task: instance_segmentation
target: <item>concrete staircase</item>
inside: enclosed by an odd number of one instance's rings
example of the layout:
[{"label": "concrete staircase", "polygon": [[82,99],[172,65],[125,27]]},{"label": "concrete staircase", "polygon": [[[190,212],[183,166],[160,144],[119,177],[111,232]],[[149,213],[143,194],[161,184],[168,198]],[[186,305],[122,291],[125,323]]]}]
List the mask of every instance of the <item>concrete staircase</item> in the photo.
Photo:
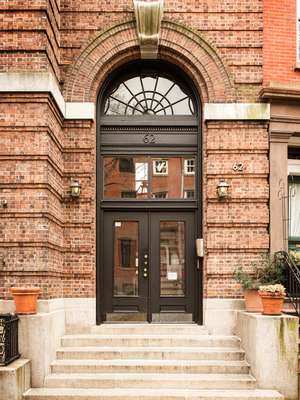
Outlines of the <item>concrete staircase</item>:
[{"label": "concrete staircase", "polygon": [[198,400],[202,399],[213,400],[234,399],[243,400],[284,399],[278,392],[270,390],[260,390],[256,388],[256,381],[251,375],[243,351],[240,347],[240,339],[234,336],[223,336],[209,335],[205,328],[192,324],[106,324],[93,328],[90,334],[66,335],[61,339],[61,347],[57,349],[57,359],[52,363],[50,375],[46,377],[44,387],[31,389],[24,394],[24,400],[139,400],[161,399],[170,400]]}]

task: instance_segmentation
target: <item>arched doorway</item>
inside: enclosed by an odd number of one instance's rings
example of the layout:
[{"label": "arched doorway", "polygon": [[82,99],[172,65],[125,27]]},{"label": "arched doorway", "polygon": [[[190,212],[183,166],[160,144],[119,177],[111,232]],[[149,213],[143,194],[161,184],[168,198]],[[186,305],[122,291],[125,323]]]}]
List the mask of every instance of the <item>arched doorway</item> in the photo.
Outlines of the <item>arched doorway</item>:
[{"label": "arched doorway", "polygon": [[195,252],[195,239],[201,235],[201,163],[200,104],[192,83],[183,72],[173,65],[162,61],[140,61],[128,64],[116,71],[105,84],[98,98],[97,173],[97,324],[107,320],[192,321],[202,322],[202,284]]}]

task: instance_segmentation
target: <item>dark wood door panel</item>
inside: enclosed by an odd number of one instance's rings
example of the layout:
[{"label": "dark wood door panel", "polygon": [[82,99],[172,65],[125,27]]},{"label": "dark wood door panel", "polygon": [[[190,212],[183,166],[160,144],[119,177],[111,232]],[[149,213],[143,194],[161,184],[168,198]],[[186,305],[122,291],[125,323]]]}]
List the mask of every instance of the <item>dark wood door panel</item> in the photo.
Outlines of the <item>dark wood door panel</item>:
[{"label": "dark wood door panel", "polygon": [[143,258],[148,246],[148,231],[147,227],[148,221],[146,213],[124,212],[104,212],[104,235],[103,258],[104,282],[104,305],[105,313],[120,312],[137,312],[146,313],[148,301],[148,279],[145,279],[142,274],[142,268]]},{"label": "dark wood door panel", "polygon": [[151,312],[155,313],[171,311],[176,311],[190,313],[194,313],[196,261],[195,258],[195,214],[186,212],[161,212],[157,213],[152,213],[150,227],[150,253],[152,269],[151,286]]},{"label": "dark wood door panel", "polygon": [[178,313],[195,314],[196,269],[195,248],[195,212],[179,212],[133,211],[123,212],[105,211],[104,216],[104,246],[103,250],[104,280],[104,308],[106,314],[119,313],[147,313],[149,322],[152,318],[152,314],[167,313]]}]

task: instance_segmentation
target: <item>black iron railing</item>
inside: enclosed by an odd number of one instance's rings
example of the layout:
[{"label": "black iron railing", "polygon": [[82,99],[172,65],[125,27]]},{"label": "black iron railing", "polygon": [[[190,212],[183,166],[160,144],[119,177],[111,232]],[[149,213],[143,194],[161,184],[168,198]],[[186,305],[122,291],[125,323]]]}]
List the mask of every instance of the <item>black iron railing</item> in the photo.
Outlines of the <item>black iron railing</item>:
[{"label": "black iron railing", "polygon": [[276,252],[276,258],[280,260],[284,265],[286,276],[286,281],[285,285],[288,296],[295,309],[295,312],[299,318],[300,316],[300,272],[298,267],[292,257],[288,253],[284,251]]},{"label": "black iron railing", "polygon": [[19,320],[17,316],[9,314],[0,314],[0,365],[6,365],[16,359],[20,357],[18,349],[18,322]]}]

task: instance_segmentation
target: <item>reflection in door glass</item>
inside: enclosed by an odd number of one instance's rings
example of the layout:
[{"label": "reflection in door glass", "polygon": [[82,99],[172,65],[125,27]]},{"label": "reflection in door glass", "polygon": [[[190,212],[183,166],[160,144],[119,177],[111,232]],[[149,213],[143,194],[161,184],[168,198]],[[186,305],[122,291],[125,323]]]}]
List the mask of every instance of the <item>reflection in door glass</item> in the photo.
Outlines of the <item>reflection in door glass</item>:
[{"label": "reflection in door glass", "polygon": [[104,157],[104,198],[115,199],[121,198],[126,199],[136,199],[138,200],[148,198],[148,186],[149,182],[148,173],[148,161],[147,157],[139,156],[141,157],[127,157]]},{"label": "reflection in door glass", "polygon": [[106,156],[104,160],[104,199],[133,199],[137,200],[152,199],[178,199],[195,200],[196,159],[192,157],[166,157],[128,156],[110,157]]},{"label": "reflection in door glass", "polygon": [[160,224],[160,295],[168,297],[180,297],[185,295],[185,223],[182,221],[161,221]]},{"label": "reflection in door glass", "polygon": [[138,222],[134,221],[115,221],[114,226],[114,296],[123,296],[130,297],[138,295],[138,266],[139,256],[138,251],[139,247],[138,242],[138,228]]}]

